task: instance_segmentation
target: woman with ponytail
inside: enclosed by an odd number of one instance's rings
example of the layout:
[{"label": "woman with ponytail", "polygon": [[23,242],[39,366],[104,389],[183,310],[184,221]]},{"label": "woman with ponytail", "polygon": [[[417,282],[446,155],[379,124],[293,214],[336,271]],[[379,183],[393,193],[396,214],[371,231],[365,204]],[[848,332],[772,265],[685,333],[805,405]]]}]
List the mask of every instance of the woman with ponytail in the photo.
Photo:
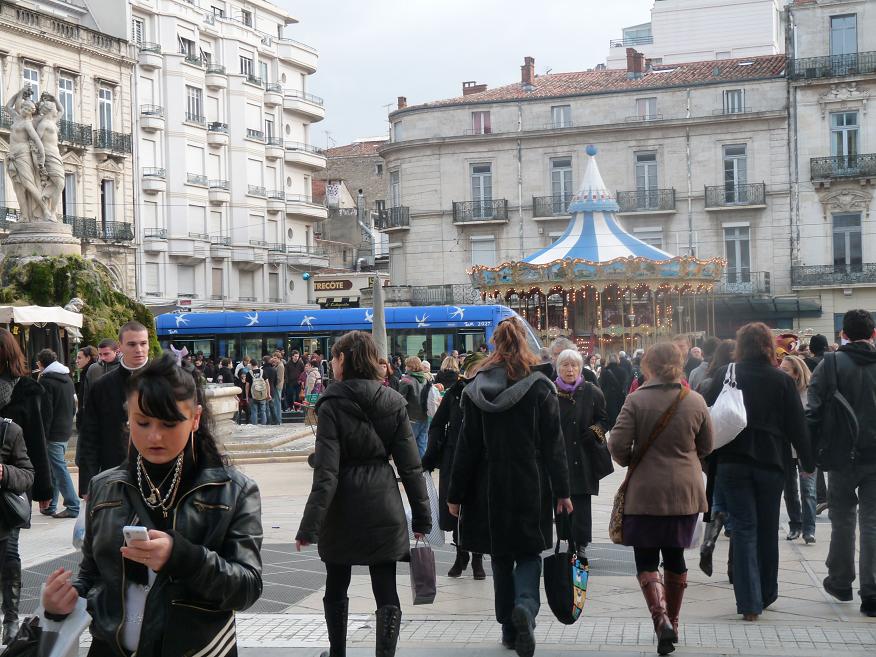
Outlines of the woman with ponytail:
[{"label": "woman with ponytail", "polygon": [[[261,596],[262,587],[260,550],[262,538],[260,497],[256,483],[229,465],[218,449],[202,391],[192,374],[179,365],[173,355],[166,354],[130,376],[126,393],[130,439],[127,463],[94,476],[89,487],[85,541],[78,575],[61,568],[50,575],[42,597],[46,618],[59,620],[72,612],[79,596],[88,598],[93,640],[87,657],[156,657],[197,653],[203,657],[237,656],[234,612],[247,609]],[[127,525],[145,526],[149,539],[126,542],[122,530]]]}]

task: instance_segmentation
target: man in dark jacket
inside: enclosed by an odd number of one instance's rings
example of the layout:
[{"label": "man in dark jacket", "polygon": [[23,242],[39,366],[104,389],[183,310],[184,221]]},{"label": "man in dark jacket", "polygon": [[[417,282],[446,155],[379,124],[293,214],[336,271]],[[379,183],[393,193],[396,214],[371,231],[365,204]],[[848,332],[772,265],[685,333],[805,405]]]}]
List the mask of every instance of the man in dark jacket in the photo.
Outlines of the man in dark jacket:
[{"label": "man in dark jacket", "polygon": [[[53,478],[53,494],[49,508],[41,509],[41,513],[56,518],[74,518],[78,516],[80,501],[67,468],[65,457],[68,442],[71,436],[76,408],[74,398],[74,385],[70,376],[70,370],[57,360],[57,355],[51,349],[42,349],[36,358],[41,372],[38,380],[48,395],[42,407],[47,443],[47,450]],[[62,497],[65,509],[57,512],[58,495]]]},{"label": "man in dark jacket", "polygon": [[269,396],[267,402],[267,409],[268,423],[272,425],[278,425],[282,423],[282,416],[274,402],[278,394],[278,373],[272,362],[271,356],[266,355],[263,357],[262,376],[269,384]]},{"label": "man in dark jacket", "polygon": [[98,360],[89,367],[82,385],[82,408],[84,408],[87,401],[87,396],[91,389],[98,379],[119,367],[120,356],[119,353],[119,344],[117,340],[110,338],[101,341],[98,346]]},{"label": "man in dark jacket", "polygon": [[135,321],[130,321],[121,327],[119,334],[122,355],[117,368],[100,378],[94,385],[87,399],[84,418],[77,445],[76,463],[79,467],[79,493],[82,498],[87,498],[89,484],[92,478],[101,471],[117,467],[127,458],[128,443],[127,416],[125,409],[127,383],[132,373],[146,365],[149,351],[149,334],[145,326]]},{"label": "man in dark jacket", "polygon": [[303,372],[305,363],[297,350],[293,350],[286,366],[285,380],[286,384],[286,402],[288,408],[294,408],[294,403],[298,401],[301,388],[299,380]]},{"label": "man in dark jacket", "polygon": [[[827,562],[828,574],[823,583],[825,590],[840,601],[851,601],[853,596],[856,514],[860,517],[860,560],[859,564],[861,612],[870,617],[876,617],[876,347],[876,325],[870,313],[865,310],[851,310],[844,315],[842,337],[850,342],[824,360],[815,370],[808,392],[807,417],[812,435],[825,437],[825,431],[831,432],[830,440],[819,445],[819,464],[828,469],[828,500],[832,532]],[[854,411],[854,417],[846,417],[848,422],[834,421],[829,427],[823,424],[828,417],[837,418],[836,414],[828,413],[828,406],[836,404],[834,390],[842,395]]]},{"label": "man in dark jacket", "polygon": [[[814,372],[823,359],[825,354],[828,350],[828,342],[826,337],[820,334],[816,334],[810,339],[809,346],[809,351],[810,355],[804,358],[805,363],[811,372]],[[816,513],[820,514],[828,508],[827,489],[824,471],[819,468],[816,473]],[[818,436],[813,436],[813,443],[817,444],[818,440]]]}]

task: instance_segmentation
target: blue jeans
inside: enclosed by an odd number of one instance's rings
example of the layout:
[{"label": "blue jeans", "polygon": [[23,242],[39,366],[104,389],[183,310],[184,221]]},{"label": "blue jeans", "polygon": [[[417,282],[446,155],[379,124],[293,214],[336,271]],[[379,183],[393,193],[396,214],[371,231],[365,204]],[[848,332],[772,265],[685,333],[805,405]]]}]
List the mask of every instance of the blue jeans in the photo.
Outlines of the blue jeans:
[{"label": "blue jeans", "polygon": [[68,442],[47,441],[47,451],[52,473],[53,483],[53,494],[48,510],[56,511],[58,500],[60,495],[67,510],[78,515],[80,503],[79,497],[70,475],[64,458]]},{"label": "blue jeans", "polygon": [[815,536],[816,524],[816,473],[807,474],[800,470],[798,475],[798,465],[795,461],[788,466],[785,476],[784,495],[785,504],[789,519],[789,531],[802,531],[804,536]]},{"label": "blue jeans", "polygon": [[267,400],[260,400],[249,399],[250,415],[250,424],[258,424],[267,425],[268,421],[267,416]]},{"label": "blue jeans", "polygon": [[[723,486],[720,478],[716,476],[716,480],[713,492],[713,500],[711,514],[712,519],[718,512],[723,512],[725,516],[724,526],[727,532],[732,532],[732,525],[726,501],[727,497],[727,492]],[[718,471],[722,467],[719,464]]]},{"label": "blue jeans", "polygon": [[778,534],[784,475],[782,471],[747,464],[733,463],[721,463],[718,469],[718,485],[722,485],[727,493],[725,502],[733,522],[731,541],[733,552],[734,589],[738,614],[759,614],[778,598]]},{"label": "blue jeans", "polygon": [[268,407],[270,415],[270,423],[276,425],[282,424],[282,400],[280,394],[274,394],[272,398],[268,403]]},{"label": "blue jeans", "polygon": [[421,421],[411,421],[411,427],[413,435],[417,445],[420,457],[422,458],[426,450],[428,442],[428,438],[429,420],[423,420]]},{"label": "blue jeans", "polygon": [[503,626],[503,633],[510,638],[514,633],[511,617],[515,606],[525,607],[535,618],[540,608],[540,580],[542,563],[540,555],[491,555],[496,619]]}]

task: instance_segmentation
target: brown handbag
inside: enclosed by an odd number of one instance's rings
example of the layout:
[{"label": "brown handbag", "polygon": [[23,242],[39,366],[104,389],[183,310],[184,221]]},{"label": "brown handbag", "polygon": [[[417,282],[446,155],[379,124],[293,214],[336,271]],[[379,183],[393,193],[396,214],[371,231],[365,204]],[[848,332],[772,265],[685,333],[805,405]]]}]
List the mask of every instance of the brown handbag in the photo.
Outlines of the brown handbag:
[{"label": "brown handbag", "polygon": [[683,387],[671,405],[662,415],[652,430],[639,453],[631,461],[624,480],[618,489],[615,496],[609,523],[609,536],[614,544],[623,544],[623,521],[626,491],[632,474],[656,439],[666,428],[674,415],[681,401],[689,394],[689,388]]}]

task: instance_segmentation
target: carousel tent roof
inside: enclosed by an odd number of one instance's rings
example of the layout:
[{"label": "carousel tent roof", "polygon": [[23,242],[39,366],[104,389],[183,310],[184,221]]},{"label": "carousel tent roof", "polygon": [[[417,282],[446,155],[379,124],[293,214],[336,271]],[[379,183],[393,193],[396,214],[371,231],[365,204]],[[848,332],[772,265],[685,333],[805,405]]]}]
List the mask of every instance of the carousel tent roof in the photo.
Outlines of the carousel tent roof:
[{"label": "carousel tent roof", "polygon": [[596,147],[587,146],[589,160],[579,192],[573,198],[569,208],[572,217],[566,230],[553,244],[523,259],[526,263],[540,265],[564,259],[577,259],[593,262],[607,262],[620,258],[641,258],[657,261],[670,260],[673,256],[636,238],[621,227],[614,214],[618,205],[604,184],[595,159]]}]

